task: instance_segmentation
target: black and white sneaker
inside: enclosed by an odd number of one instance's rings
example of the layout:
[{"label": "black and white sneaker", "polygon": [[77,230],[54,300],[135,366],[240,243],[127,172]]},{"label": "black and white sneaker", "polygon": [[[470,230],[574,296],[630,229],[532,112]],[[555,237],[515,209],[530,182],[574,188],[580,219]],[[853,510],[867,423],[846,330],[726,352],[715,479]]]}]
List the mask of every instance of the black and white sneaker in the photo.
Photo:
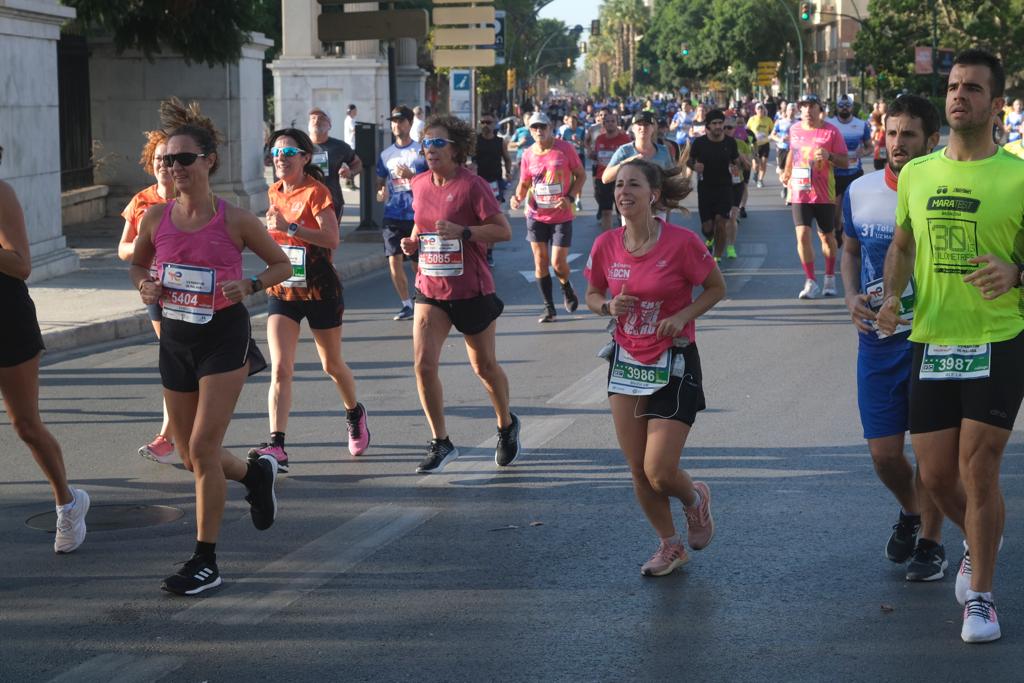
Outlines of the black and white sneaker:
[{"label": "black and white sneaker", "polygon": [[458,457],[459,453],[458,449],[452,444],[448,437],[441,439],[432,439],[428,447],[428,452],[417,468],[417,473],[437,473],[441,471],[448,462]]},{"label": "black and white sneaker", "polygon": [[572,286],[571,282],[567,281],[561,284],[563,295],[563,301],[564,309],[571,314],[577,310],[579,302],[578,298]]},{"label": "black and white sneaker", "polygon": [[556,312],[554,306],[545,306],[545,312],[538,320],[539,323],[548,323],[556,321]]},{"label": "black and white sneaker", "polygon": [[215,560],[209,560],[194,554],[191,559],[187,561],[177,573],[164,579],[161,584],[161,589],[178,595],[196,595],[204,591],[220,586],[222,582]]},{"label": "black and white sneaker", "polygon": [[495,462],[497,466],[502,467],[512,465],[518,457],[520,450],[520,420],[516,414],[510,412],[512,420],[511,424],[507,427],[503,429],[499,427],[497,431],[497,444],[495,452]]},{"label": "black and white sneaker", "polygon": [[276,459],[271,455],[264,455],[252,461],[253,466],[259,469],[262,474],[258,482],[251,488],[245,500],[250,503],[251,519],[256,529],[263,530],[270,528],[275,521],[277,506],[275,490],[275,486],[278,467]]},{"label": "black and white sneaker", "polygon": [[944,571],[948,566],[943,545],[935,543],[927,539],[919,539],[906,569],[906,580],[922,582],[941,580],[944,576]]},{"label": "black and white sneaker", "polygon": [[913,554],[920,525],[920,516],[905,516],[901,510],[899,522],[892,527],[893,531],[885,547],[885,555],[890,561],[901,564],[906,562]]}]

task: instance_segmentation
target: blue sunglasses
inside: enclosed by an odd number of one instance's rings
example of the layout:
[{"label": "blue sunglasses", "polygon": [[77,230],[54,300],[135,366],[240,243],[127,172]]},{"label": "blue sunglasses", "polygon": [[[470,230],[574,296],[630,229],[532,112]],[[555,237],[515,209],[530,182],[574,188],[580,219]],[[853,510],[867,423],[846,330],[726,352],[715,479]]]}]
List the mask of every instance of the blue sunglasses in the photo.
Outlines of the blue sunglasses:
[{"label": "blue sunglasses", "polygon": [[273,157],[283,156],[286,157],[292,157],[302,153],[302,150],[294,147],[274,147],[271,151]]},{"label": "blue sunglasses", "polygon": [[424,149],[431,149],[429,148],[441,149],[445,147],[450,143],[454,144],[453,140],[442,138],[423,138],[422,145]]}]

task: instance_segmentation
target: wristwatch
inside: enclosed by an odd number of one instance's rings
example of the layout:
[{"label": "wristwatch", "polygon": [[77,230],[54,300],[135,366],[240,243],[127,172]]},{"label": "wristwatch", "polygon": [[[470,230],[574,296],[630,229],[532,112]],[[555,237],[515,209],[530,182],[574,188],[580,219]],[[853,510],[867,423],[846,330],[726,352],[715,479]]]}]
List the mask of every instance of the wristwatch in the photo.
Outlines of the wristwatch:
[{"label": "wristwatch", "polygon": [[1018,269],[1018,277],[1017,282],[1015,286],[1019,288],[1019,287],[1024,286],[1024,263],[1018,263],[1016,265]]},{"label": "wristwatch", "polygon": [[609,303],[606,301],[601,304],[600,310],[601,316],[611,316]]},{"label": "wristwatch", "polygon": [[464,227],[464,228],[461,234],[461,239],[464,241],[468,241],[472,239],[473,234],[469,227]]},{"label": "wristwatch", "polygon": [[252,292],[250,293],[255,293],[260,290],[264,289],[264,285],[258,276],[255,275],[250,277],[250,281],[252,286]]},{"label": "wristwatch", "polygon": [[287,230],[287,234],[291,237],[295,236],[299,227],[298,223],[289,223]]}]

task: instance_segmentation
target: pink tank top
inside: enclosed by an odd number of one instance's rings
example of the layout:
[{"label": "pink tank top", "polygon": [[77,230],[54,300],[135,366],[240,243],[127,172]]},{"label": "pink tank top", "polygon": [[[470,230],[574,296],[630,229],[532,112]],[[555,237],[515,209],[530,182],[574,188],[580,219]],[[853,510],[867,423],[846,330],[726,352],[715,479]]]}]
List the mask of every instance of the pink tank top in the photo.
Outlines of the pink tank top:
[{"label": "pink tank top", "polygon": [[216,214],[208,224],[193,232],[184,232],[174,225],[170,214],[177,200],[168,202],[153,239],[155,250],[155,263],[159,281],[164,282],[165,265],[170,264],[200,269],[213,269],[215,277],[213,291],[215,311],[231,306],[232,302],[223,295],[220,285],[225,281],[242,279],[242,260],[241,251],[231,238],[226,225],[226,202],[218,198]]}]

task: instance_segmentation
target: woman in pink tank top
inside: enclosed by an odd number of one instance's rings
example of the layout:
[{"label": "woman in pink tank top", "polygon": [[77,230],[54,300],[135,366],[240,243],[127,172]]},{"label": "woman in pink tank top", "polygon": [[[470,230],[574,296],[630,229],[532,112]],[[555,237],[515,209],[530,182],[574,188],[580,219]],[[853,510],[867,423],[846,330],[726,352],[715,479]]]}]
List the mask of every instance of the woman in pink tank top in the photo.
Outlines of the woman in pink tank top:
[{"label": "woman in pink tank top", "polygon": [[[274,486],[277,469],[273,456],[246,462],[230,455],[221,444],[247,376],[267,366],[252,338],[248,311],[241,302],[246,295],[285,280],[291,273],[291,262],[253,214],[213,197],[208,178],[218,167],[217,143],[219,136],[211,121],[200,114],[195,103],[186,108],[176,98],[161,104],[161,121],[168,135],[163,163],[170,169],[179,195],[173,202],[147,210],[140,223],[130,275],[145,304],[160,303],[162,310],[160,345],[160,372],[171,429],[185,466],[196,475],[197,539],[194,554],[178,572],[164,579],[160,588],[179,595],[194,595],[221,584],[215,550],[226,498],[226,478],[245,485],[253,523],[259,530],[271,527],[276,513]],[[243,276],[241,250],[247,246],[268,265],[263,272],[246,280]],[[157,280],[150,275],[149,266],[156,258]]]}]

